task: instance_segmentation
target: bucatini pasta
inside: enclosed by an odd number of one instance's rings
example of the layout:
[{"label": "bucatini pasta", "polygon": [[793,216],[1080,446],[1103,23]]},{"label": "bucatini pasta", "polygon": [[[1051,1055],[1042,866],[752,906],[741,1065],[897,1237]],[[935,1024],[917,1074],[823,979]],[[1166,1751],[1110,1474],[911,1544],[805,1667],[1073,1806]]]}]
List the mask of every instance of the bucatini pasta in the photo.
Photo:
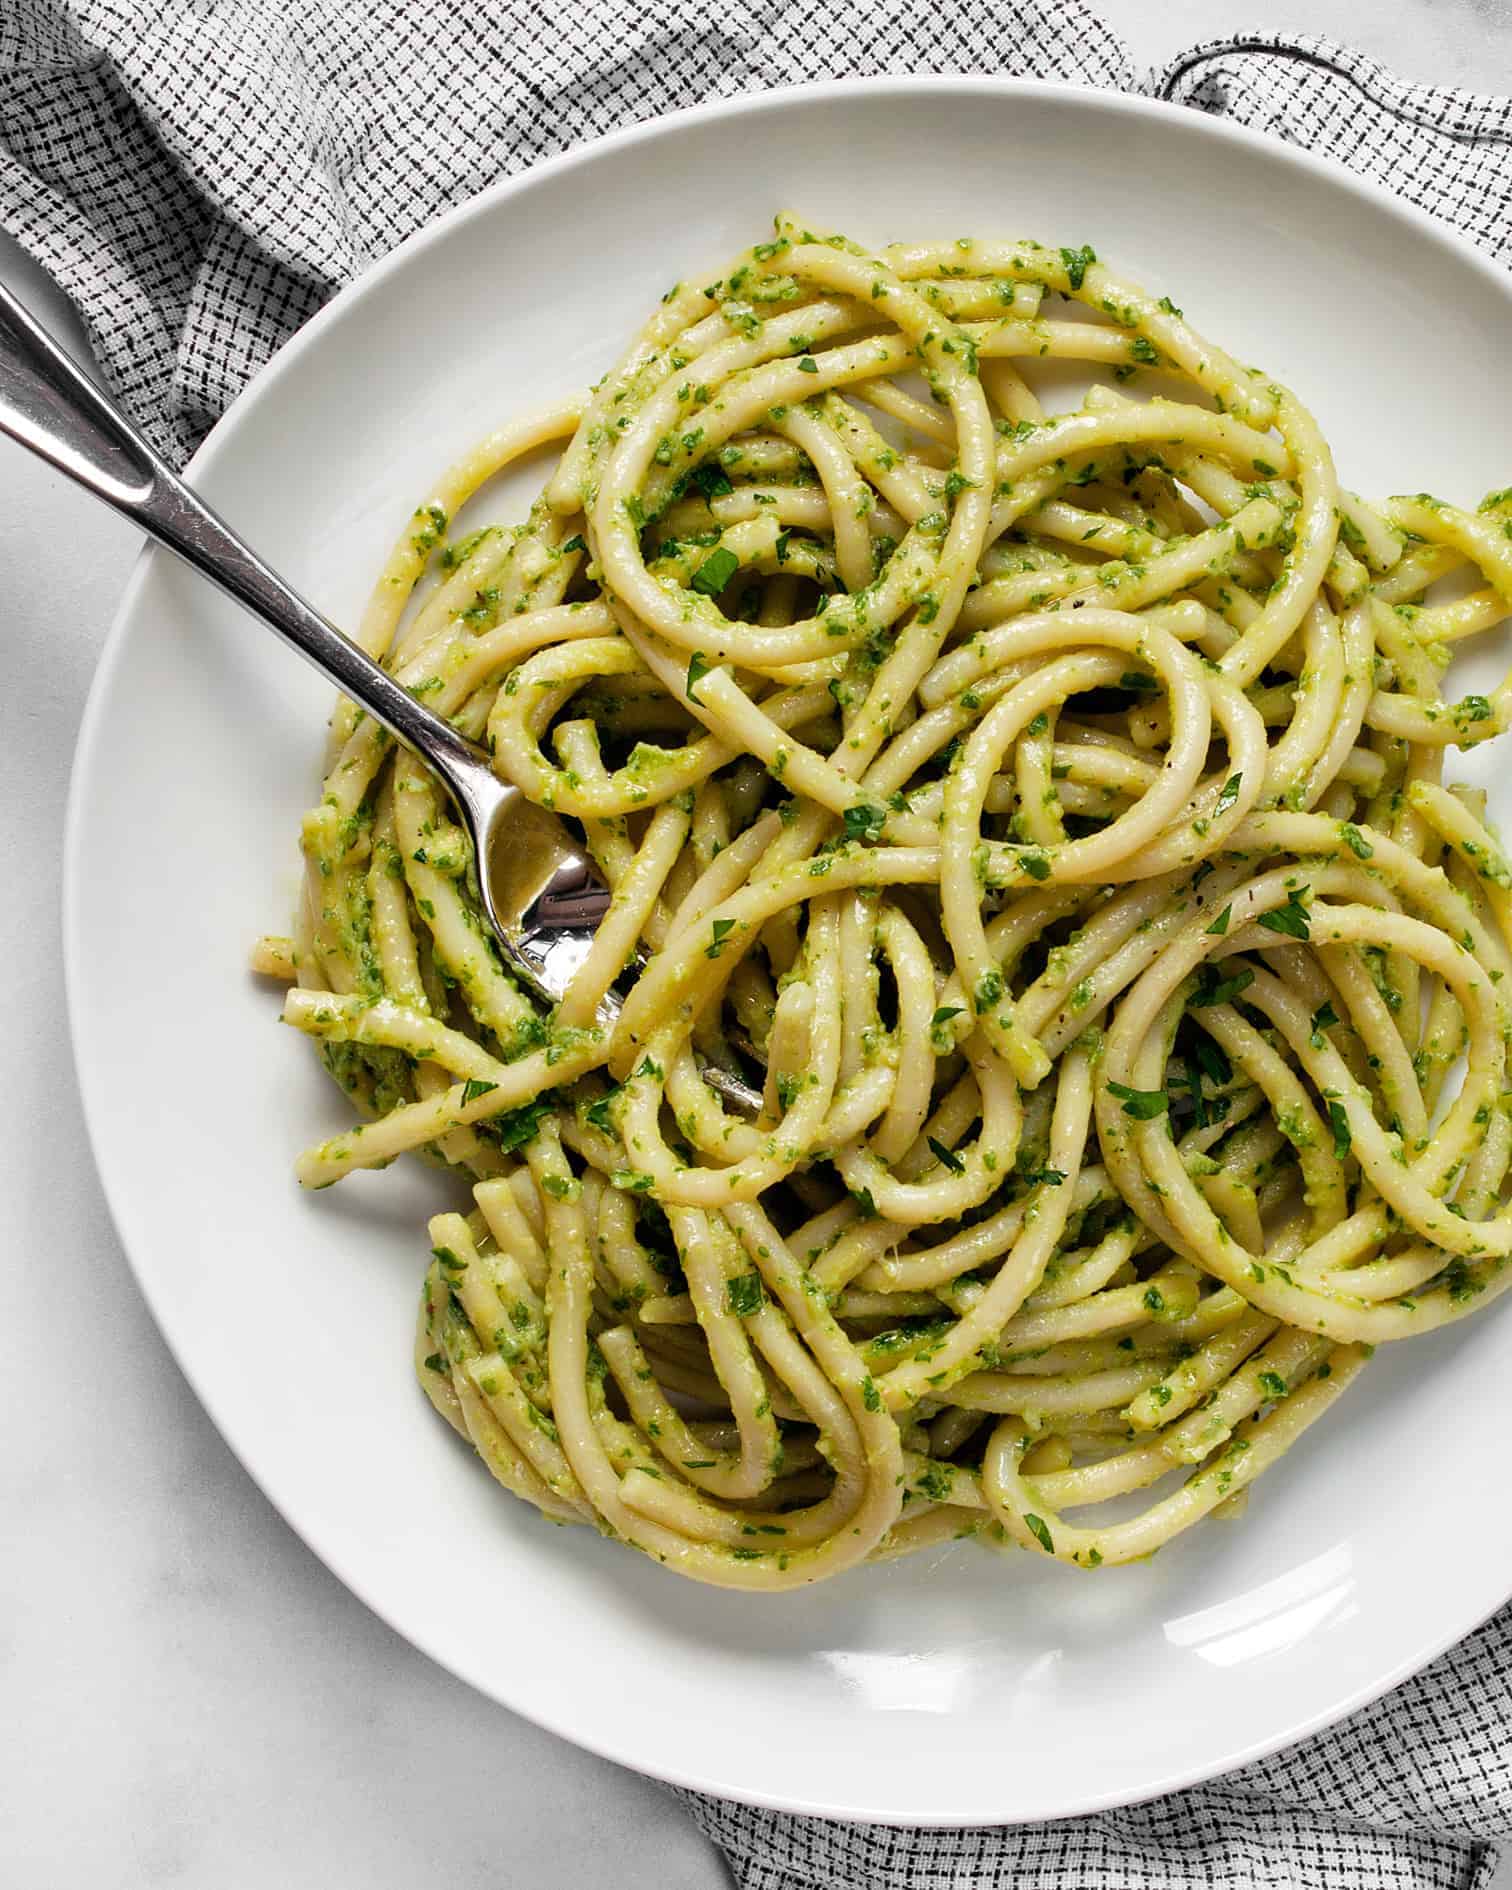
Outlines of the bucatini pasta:
[{"label": "bucatini pasta", "polygon": [[[1444,750],[1484,741],[1512,721],[1512,684],[1448,700],[1440,681],[1455,647],[1512,610],[1512,490],[1466,510],[1425,495],[1369,503],[1339,487],[1327,443],[1302,402],[1081,248],[960,239],[868,250],[786,216],[723,274],[676,284],[617,366],[580,402],[494,434],[446,476],[405,528],[357,634],[410,688],[491,748],[500,772],[582,831],[614,900],[566,1001],[545,1017],[506,974],[478,909],[468,846],[426,770],[349,704],[336,711],[324,795],[303,826],[308,886],[293,938],[262,941],[258,967],[295,981],[285,1005],[367,1119],[301,1157],[299,1179],[316,1188],[415,1149],[471,1183],[471,1206],[434,1219],[415,1350],[420,1384],[503,1485],[558,1521],[589,1523],[694,1579],[772,1591],[964,1534],[1089,1568],[1146,1556],[1206,1514],[1234,1514],[1252,1484],[1348,1387],[1376,1347],[1482,1307],[1512,1279],[1507,1057],[1512,875],[1478,792],[1443,783]],[[447,536],[458,511],[509,461],[566,442],[526,522]],[[700,1073],[713,1063],[764,1087],[759,1119],[731,1114]],[[1042,406],[1044,363],[1071,364],[1093,383],[1070,412]]]}]

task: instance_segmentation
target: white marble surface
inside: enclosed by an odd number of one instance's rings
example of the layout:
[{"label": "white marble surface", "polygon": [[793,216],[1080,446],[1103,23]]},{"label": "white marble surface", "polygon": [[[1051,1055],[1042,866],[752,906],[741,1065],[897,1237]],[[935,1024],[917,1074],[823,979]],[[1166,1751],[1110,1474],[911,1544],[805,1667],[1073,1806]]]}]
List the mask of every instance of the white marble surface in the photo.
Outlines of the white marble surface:
[{"label": "white marble surface", "polygon": [[[198,1890],[412,1889],[434,1884],[610,1890],[712,1890],[729,1882],[722,1862],[659,1787],[576,1751],[486,1702],[424,1660],[358,1604],[292,1535],[235,1462],[181,1380],[136,1293],[106,1215],[80,1121],[62,1007],[57,909],[59,844],[71,747],[98,649],[137,547],[129,531],[10,445],[0,445],[0,581],[9,685],[0,699],[0,794],[8,885],[0,906],[0,961],[10,966],[7,1077],[0,1090],[9,1289],[0,1338],[0,1690],[6,1733],[0,1779],[0,1883],[100,1890],[189,1885]],[[1320,32],[1356,43],[1416,78],[1512,90],[1512,0],[1100,0],[1103,14],[1151,64],[1198,40],[1246,26]],[[0,245],[0,276],[56,321],[59,305],[11,247]]]}]

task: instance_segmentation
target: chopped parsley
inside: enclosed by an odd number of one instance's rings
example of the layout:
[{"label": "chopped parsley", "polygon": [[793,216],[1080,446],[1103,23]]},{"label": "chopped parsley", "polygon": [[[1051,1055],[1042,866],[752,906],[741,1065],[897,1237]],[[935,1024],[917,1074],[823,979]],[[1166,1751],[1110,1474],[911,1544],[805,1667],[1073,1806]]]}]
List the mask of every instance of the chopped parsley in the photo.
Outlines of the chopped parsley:
[{"label": "chopped parsley", "polygon": [[1054,1545],[1050,1530],[1044,1520],[1036,1514],[1026,1513],[1024,1519],[1026,1525],[1047,1554],[1055,1554]]},{"label": "chopped parsley", "polygon": [[554,1110],[551,1098],[540,1098],[534,1102],[499,1116],[492,1125],[504,1152],[510,1152],[525,1145],[534,1138],[544,1118]]},{"label": "chopped parsley", "polygon": [[1340,825],[1340,835],[1357,858],[1364,860],[1373,857],[1374,847],[1364,836],[1357,825],[1343,821]]},{"label": "chopped parsley", "polygon": [[724,590],[738,568],[739,561],[735,553],[723,546],[714,550],[703,562],[691,580],[693,589],[711,598],[716,597]]},{"label": "chopped parsley", "polygon": [[1310,924],[1307,910],[1299,898],[1297,890],[1293,889],[1289,894],[1286,904],[1260,915],[1258,922],[1261,927],[1282,935],[1307,940],[1310,936]]},{"label": "chopped parsley", "polygon": [[748,1317],[759,1311],[764,1302],[764,1290],[760,1274],[755,1269],[726,1281],[726,1302],[730,1311],[740,1317]]},{"label": "chopped parsley", "polygon": [[886,819],[886,810],[871,804],[862,803],[845,809],[842,816],[844,830],[847,840],[873,841],[879,839]]},{"label": "chopped parsley", "polygon": [[693,470],[687,483],[699,491],[707,499],[727,495],[733,492],[733,485],[723,468],[713,463],[706,462]]},{"label": "chopped parsley", "polygon": [[1247,967],[1227,979],[1219,979],[1212,965],[1205,965],[1198,986],[1188,1000],[1189,1008],[1200,1008],[1228,1003],[1254,983],[1255,972]]},{"label": "chopped parsley", "polygon": [[1074,293],[1082,288],[1088,268],[1097,262],[1096,253],[1090,245],[1084,245],[1074,249],[1061,247],[1058,253],[1066,269],[1069,287]]}]

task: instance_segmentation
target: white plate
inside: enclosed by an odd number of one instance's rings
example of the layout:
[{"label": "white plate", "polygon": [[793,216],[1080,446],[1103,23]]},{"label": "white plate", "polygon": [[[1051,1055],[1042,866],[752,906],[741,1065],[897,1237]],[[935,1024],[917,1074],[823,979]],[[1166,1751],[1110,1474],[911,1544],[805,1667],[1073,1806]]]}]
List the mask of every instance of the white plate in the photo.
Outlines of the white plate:
[{"label": "white plate", "polygon": [[[255,933],[284,926],[294,890],[297,821],[314,788],[326,689],[248,621],[160,554],[134,573],[84,721],[67,844],[66,965],[80,1080],[104,1185],[139,1280],[176,1356],[233,1448],[290,1522],[368,1604],[459,1676],[566,1737],[633,1766],[740,1799],[875,1820],[989,1824],[1084,1812],[1205,1779],[1328,1723],[1410,1673],[1493,1611],[1512,1591],[1512,1506],[1496,1498],[1512,1410],[1512,1330],[1502,1309],[1390,1352],[1259,1488],[1243,1524],[1204,1526],[1149,1565],[1092,1576],[961,1546],[774,1600],[696,1588],[585,1532],[556,1530],[504,1495],[429,1409],[410,1377],[411,1321],[442,1179],[407,1165],[310,1197],[290,1180],[294,1152],[345,1120],[343,1101],[242,963]],[[1107,94],[979,79],[834,85],[732,101],[631,130],[486,193],[410,241],[309,325],[242,397],[197,458],[193,477],[225,514],[336,619],[350,621],[397,526],[435,473],[488,424],[594,379],[670,281],[747,243],[788,203],[865,238],[968,232],[1085,243],[1177,301],[1222,343],[1290,381],[1320,416],[1347,481],[1371,492],[1429,488],[1468,502],[1512,476],[1511,287],[1499,272],[1423,218],[1293,150],[1191,114]]]}]

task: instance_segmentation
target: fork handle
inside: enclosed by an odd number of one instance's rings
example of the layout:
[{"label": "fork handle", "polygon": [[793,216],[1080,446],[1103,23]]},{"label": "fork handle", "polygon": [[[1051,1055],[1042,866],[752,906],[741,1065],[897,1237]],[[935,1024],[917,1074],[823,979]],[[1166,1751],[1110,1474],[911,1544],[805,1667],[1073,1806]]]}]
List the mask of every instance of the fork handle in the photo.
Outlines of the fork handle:
[{"label": "fork handle", "polygon": [[[107,395],[9,291],[0,284],[0,431],[35,453],[159,542],[255,616],[438,772],[455,799],[481,854],[495,823],[518,792],[497,778],[486,753],[437,716],[300,596],[182,481]],[[759,1096],[721,1070],[708,1072],[713,1087],[748,1113],[759,1106]],[[551,1003],[561,994],[546,992],[518,943],[499,929],[500,942],[518,973]]]},{"label": "fork handle", "polygon": [[254,615],[406,745],[421,752],[456,793],[463,777],[492,772],[484,753],[426,707],[270,569],[234,531],[181,480],[113,402],[9,291],[0,285],[0,431],[33,452],[158,541]]}]

